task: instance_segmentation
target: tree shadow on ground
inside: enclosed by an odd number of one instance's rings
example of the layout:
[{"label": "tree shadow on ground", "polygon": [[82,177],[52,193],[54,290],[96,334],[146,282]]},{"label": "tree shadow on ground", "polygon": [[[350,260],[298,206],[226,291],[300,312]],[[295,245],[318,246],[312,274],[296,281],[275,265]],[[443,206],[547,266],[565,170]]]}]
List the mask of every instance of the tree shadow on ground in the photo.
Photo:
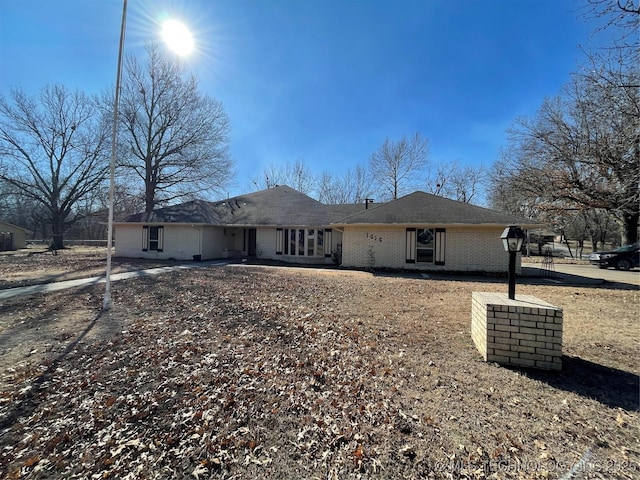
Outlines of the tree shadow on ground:
[{"label": "tree shadow on ground", "polygon": [[537,370],[526,370],[526,376],[538,380],[558,389],[576,393],[584,397],[593,399],[612,408],[620,408],[630,411],[637,411],[640,406],[640,377],[633,373],[594,363],[578,357],[563,356],[563,368],[561,372],[556,372]]},{"label": "tree shadow on ground", "polygon": [[0,431],[4,431],[12,426],[21,417],[28,416],[36,410],[41,401],[42,396],[46,394],[46,388],[48,382],[60,364],[84,339],[95,326],[102,317],[104,312],[100,311],[79,335],[70,342],[61,353],[52,360],[48,365],[45,371],[36,378],[23,395],[13,401],[11,406],[6,414],[0,418]]}]

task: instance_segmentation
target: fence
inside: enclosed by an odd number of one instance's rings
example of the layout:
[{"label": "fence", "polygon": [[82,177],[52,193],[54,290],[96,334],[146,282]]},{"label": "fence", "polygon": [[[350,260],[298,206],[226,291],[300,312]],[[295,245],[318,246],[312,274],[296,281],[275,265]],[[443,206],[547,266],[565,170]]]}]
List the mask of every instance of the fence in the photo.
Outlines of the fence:
[{"label": "fence", "polygon": [[[83,240],[76,239],[72,240],[64,240],[64,246],[85,246],[104,247],[106,248],[107,244],[107,240]],[[35,239],[33,240],[28,240],[27,244],[34,245],[40,245],[47,246],[51,244],[51,239]],[[115,240],[112,244],[115,245]]]}]

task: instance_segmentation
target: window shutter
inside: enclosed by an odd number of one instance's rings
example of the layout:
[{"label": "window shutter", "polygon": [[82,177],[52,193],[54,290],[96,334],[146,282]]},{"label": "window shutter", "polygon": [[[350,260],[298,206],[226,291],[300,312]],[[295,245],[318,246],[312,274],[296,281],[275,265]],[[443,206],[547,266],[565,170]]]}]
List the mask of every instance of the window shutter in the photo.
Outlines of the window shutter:
[{"label": "window shutter", "polygon": [[410,228],[406,228],[406,263],[415,263],[416,259],[416,229]]},{"label": "window shutter", "polygon": [[445,229],[440,228],[435,230],[435,250],[434,255],[435,261],[435,265],[445,265],[446,238],[446,234]]},{"label": "window shutter", "polygon": [[332,229],[325,229],[324,232],[324,256],[327,257],[331,257],[332,255]]},{"label": "window shutter", "polygon": [[149,226],[143,226],[142,235],[142,251],[148,251]]},{"label": "window shutter", "polygon": [[276,231],[276,255],[282,255],[283,251],[283,229],[281,228],[277,228]]},{"label": "window shutter", "polygon": [[163,235],[164,227],[160,226],[158,228],[158,247],[157,251],[160,252],[164,251],[163,250]]}]

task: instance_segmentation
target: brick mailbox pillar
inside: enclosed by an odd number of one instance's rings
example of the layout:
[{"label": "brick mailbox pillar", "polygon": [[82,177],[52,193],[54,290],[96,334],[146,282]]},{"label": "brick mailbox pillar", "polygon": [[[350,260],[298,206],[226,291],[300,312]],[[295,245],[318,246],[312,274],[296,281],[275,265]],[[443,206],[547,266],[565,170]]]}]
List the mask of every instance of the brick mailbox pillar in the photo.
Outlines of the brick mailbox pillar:
[{"label": "brick mailbox pillar", "polygon": [[509,299],[507,294],[478,292],[472,292],[472,303],[471,337],[486,362],[494,362],[505,365],[551,370],[562,370],[562,336],[563,310],[530,295],[517,295],[515,299]]}]

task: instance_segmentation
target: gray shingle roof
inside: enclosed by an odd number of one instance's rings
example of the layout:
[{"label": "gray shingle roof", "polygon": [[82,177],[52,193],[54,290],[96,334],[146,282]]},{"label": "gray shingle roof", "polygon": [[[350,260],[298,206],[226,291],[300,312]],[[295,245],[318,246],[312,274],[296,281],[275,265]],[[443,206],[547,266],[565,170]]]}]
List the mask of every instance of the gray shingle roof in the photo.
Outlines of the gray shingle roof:
[{"label": "gray shingle roof", "polygon": [[272,188],[215,202],[197,200],[163,208],[147,213],[139,213],[126,218],[125,223],[166,223],[205,224],[221,226],[314,226],[370,224],[422,225],[479,225],[484,224],[499,225],[518,224],[524,227],[538,225],[528,220],[488,209],[418,191],[391,202],[371,205],[366,210],[364,204],[325,205],[287,186],[278,186]]},{"label": "gray shingle roof", "polygon": [[336,225],[347,225],[364,224],[429,225],[466,224],[479,225],[483,224],[500,225],[516,224],[523,225],[532,225],[536,222],[507,214],[419,191],[410,194],[388,203],[380,204],[335,222]]},{"label": "gray shingle roof", "polygon": [[7,222],[0,220],[0,230],[21,230],[26,233],[32,233],[32,231],[27,229]]},{"label": "gray shingle roof", "polygon": [[286,225],[296,226],[317,225],[324,225],[330,223],[331,219],[325,205],[287,186],[279,186],[245,195],[240,196],[216,203],[216,208],[220,213],[220,222],[229,225],[250,225],[263,226]]},{"label": "gray shingle roof", "polygon": [[156,210],[152,212],[135,214],[127,218],[125,222],[164,223],[199,223],[224,226],[314,226],[328,225],[333,221],[364,209],[364,205],[325,205],[287,186],[278,186],[272,188],[215,202],[197,200]]},{"label": "gray shingle roof", "polygon": [[163,208],[148,212],[137,213],[126,218],[123,222],[130,223],[194,223],[213,224],[217,223],[217,213],[214,207],[215,203],[199,200],[195,200],[184,203]]}]

